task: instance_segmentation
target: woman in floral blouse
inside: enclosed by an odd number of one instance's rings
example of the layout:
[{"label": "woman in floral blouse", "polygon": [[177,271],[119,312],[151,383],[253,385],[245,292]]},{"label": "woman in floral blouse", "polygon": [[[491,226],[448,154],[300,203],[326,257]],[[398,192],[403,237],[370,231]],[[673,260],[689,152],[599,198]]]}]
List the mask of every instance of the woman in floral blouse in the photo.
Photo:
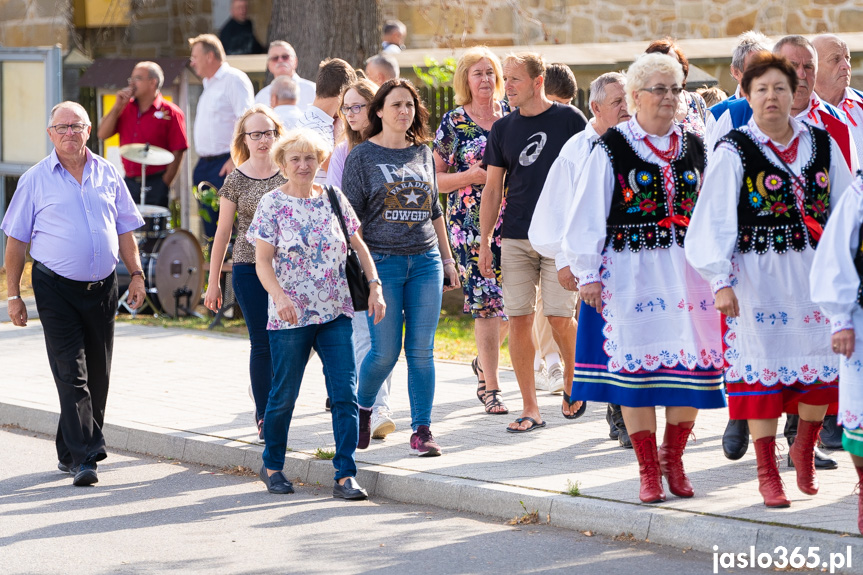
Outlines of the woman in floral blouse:
[{"label": "woman in floral blouse", "polygon": [[[357,372],[354,358],[351,319],[355,311],[346,278],[346,240],[326,190],[314,182],[315,175],[328,150],[323,140],[309,129],[297,129],[286,134],[273,149],[272,157],[288,181],[262,198],[247,234],[248,240],[256,242],[256,268],[259,279],[269,295],[267,324],[274,370],[273,383],[264,419],[265,448],[260,476],[270,492],[281,494],[294,493],[291,483],[282,473],[292,412],[311,350],[315,349],[323,363],[327,393],[330,398],[336,451],[333,463],[336,470],[333,497],[348,499],[365,499],[368,493],[355,481],[356,467],[354,458],[359,432],[357,393]],[[370,286],[369,313],[377,324],[385,316],[385,306],[375,264],[358,232],[360,224],[349,202],[338,189],[334,189],[353,249],[357,251]]]},{"label": "woman in floral blouse", "polygon": [[455,101],[459,106],[444,115],[433,145],[439,192],[450,194],[447,211],[447,220],[454,254],[458,261],[465,298],[464,313],[471,313],[475,321],[475,336],[478,354],[472,365],[479,380],[477,396],[490,414],[505,414],[509,411],[497,396],[500,392],[498,376],[499,348],[507,334],[500,279],[500,218],[496,227],[492,245],[496,268],[494,279],[484,278],[477,268],[480,238],[479,213],[482,191],[486,181],[486,173],[482,161],[488,135],[494,122],[510,112],[507,103],[501,100],[503,93],[502,69],[499,60],[487,47],[475,47],[466,51],[457,64],[454,79]]}]

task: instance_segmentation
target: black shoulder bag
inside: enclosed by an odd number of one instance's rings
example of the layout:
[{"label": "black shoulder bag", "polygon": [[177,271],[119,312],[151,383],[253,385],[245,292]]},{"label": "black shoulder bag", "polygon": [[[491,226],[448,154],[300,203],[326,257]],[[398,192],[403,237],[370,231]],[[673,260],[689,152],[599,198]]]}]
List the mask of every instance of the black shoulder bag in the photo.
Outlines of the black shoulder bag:
[{"label": "black shoulder bag", "polygon": [[370,288],[364,276],[359,258],[355,250],[351,247],[349,234],[346,227],[344,218],[336,192],[332,186],[327,185],[325,188],[335,216],[339,222],[345,238],[347,250],[345,271],[347,282],[355,311],[368,311],[368,301],[370,293]]}]

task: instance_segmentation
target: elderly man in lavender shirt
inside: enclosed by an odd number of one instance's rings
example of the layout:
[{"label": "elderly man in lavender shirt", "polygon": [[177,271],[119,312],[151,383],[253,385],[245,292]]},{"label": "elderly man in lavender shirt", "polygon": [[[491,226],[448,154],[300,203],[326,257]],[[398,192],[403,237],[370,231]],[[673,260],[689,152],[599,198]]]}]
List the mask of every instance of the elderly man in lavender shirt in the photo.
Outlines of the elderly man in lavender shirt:
[{"label": "elderly man in lavender shirt", "polygon": [[27,324],[27,311],[20,297],[20,281],[24,266],[27,244],[33,261],[32,283],[47,348],[49,362],[58,391],[61,411],[56,443],[60,470],[74,474],[73,484],[79,486],[97,483],[96,462],[106,458],[106,446],[102,431],[112,357],[114,326],[118,297],[115,268],[119,255],[131,273],[128,303],[135,310],[145,301],[144,276],[133,231],[144,223],[121,176],[109,162],[85,148],[92,128],[87,113],[77,102],[62,102],[52,110],[47,131],[56,150],[21,176],[1,227],[8,237],[5,255],[8,290],[8,313],[14,325],[22,327]]}]

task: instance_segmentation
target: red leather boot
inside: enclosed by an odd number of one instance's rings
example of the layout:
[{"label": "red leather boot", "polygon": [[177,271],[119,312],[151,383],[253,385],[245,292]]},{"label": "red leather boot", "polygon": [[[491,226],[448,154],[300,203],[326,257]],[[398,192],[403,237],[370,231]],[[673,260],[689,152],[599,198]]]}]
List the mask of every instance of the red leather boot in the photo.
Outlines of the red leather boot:
[{"label": "red leather boot", "polygon": [[803,493],[811,495],[818,494],[819,484],[816,474],[814,459],[814,450],[823,421],[812,422],[799,418],[797,436],[788,452],[795,467],[798,487]]},{"label": "red leather boot", "polygon": [[782,481],[779,473],[776,455],[776,444],[775,437],[769,436],[758,439],[754,443],[756,453],[759,485],[759,490],[767,507],[776,508],[789,507],[791,503],[786,497]]},{"label": "red leather boot", "polygon": [[859,481],[857,485],[858,497],[858,529],[862,535],[863,533],[863,467],[855,467],[858,475]]},{"label": "red leather boot", "polygon": [[694,496],[694,491],[690,481],[685,472],[682,461],[684,450],[695,421],[681,422],[676,425],[667,423],[663,442],[658,452],[658,459],[662,475],[667,480],[670,492],[679,497],[688,498]]},{"label": "red leather boot", "polygon": [[665,496],[662,485],[661,473],[657,455],[656,435],[646,430],[629,435],[639,464],[640,482],[639,499],[645,503],[655,503],[665,501]]}]

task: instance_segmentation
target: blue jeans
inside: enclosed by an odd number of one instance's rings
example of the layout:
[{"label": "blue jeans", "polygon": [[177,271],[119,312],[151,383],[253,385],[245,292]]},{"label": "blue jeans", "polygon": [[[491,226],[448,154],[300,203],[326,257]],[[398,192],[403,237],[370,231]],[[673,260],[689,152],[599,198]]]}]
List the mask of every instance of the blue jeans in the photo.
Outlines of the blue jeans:
[{"label": "blue jeans", "polygon": [[408,388],[412,420],[411,426],[414,431],[421,425],[430,425],[435,383],[435,370],[433,358],[434,337],[440,314],[443,282],[443,266],[437,247],[425,253],[407,256],[372,253],[383,288],[383,294],[387,307],[386,317],[375,326],[372,318],[367,318],[371,339],[371,350],[366,356],[360,369],[359,404],[364,407],[371,407],[383,382],[395,366],[402,349],[402,336],[404,332],[404,347],[408,368]]},{"label": "blue jeans", "polygon": [[267,470],[282,470],[284,466],[287,439],[293,411],[310,353],[313,347],[322,360],[327,392],[331,400],[331,412],[336,451],[333,463],[336,470],[334,480],[356,476],[357,471],[354,456],[358,441],[359,423],[357,399],[356,366],[354,360],[351,319],[343,315],[327,323],[302,327],[268,331],[274,370],[274,378],[264,418],[265,447],[262,458]]},{"label": "blue jeans", "polygon": [[259,281],[254,264],[245,264],[237,263],[232,267],[232,283],[235,295],[245,319],[250,339],[250,362],[249,367],[252,390],[256,407],[256,420],[264,416],[272,384],[273,374],[269,336],[267,331],[268,313],[268,294]]}]

